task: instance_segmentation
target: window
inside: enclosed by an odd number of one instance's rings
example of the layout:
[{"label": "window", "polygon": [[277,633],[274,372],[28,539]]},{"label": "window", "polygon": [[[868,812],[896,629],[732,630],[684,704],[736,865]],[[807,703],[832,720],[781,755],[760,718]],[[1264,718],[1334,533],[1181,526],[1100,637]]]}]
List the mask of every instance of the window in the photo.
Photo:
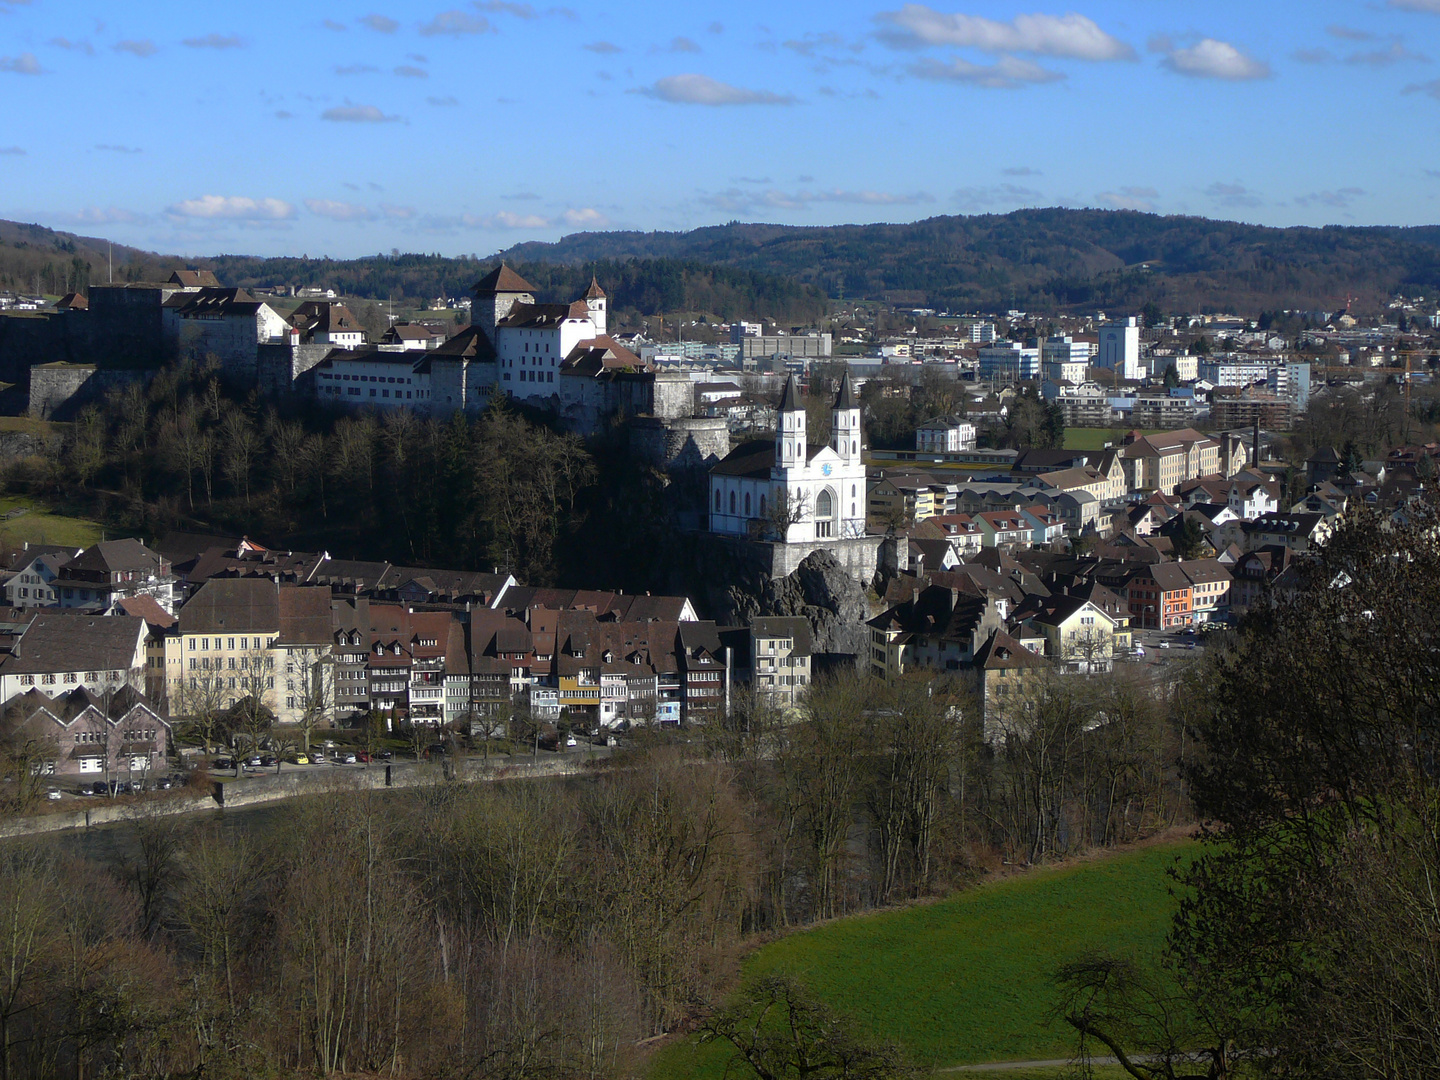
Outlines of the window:
[{"label": "window", "polygon": [[201,647],[202,651],[208,651],[210,646],[209,645],[209,638],[201,638]]},{"label": "window", "polygon": [[751,494],[747,491],[744,497],[744,503],[745,515],[749,518],[751,511]]},{"label": "window", "polygon": [[228,649],[232,650],[236,649],[235,638],[232,637],[228,639]]},{"label": "window", "polygon": [[56,676],[53,674],[43,674],[41,680],[43,685],[54,685],[56,681]]},{"label": "window", "polygon": [[732,516],[736,513],[736,493],[732,491],[729,497],[729,511]]}]

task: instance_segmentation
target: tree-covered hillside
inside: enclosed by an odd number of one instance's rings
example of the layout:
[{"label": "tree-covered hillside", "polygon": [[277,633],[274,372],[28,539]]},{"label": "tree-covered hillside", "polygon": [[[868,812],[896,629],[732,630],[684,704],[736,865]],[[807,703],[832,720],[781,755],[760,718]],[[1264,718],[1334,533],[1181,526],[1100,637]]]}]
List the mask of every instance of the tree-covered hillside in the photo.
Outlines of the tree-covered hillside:
[{"label": "tree-covered hillside", "polygon": [[[1279,229],[1192,217],[1051,208],[992,215],[938,217],[909,224],[815,227],[733,223],[680,233],[603,232],[574,234],[555,243],[522,243],[503,253],[548,302],[574,299],[597,273],[616,310],[639,316],[685,312],[801,323],[817,317],[829,299],[867,299],[956,310],[1059,309],[1134,311],[1153,301],[1164,311],[1229,310],[1247,314],[1283,308],[1334,310],[1353,298],[1357,313],[1375,312],[1395,293],[1432,296],[1440,289],[1440,226],[1287,228]],[[495,264],[493,260],[395,252],[347,260],[229,255],[189,260],[116,246],[115,280],[149,280],[186,265],[210,268],[225,284],[241,286],[288,285],[330,287],[350,296],[409,305],[463,293]],[[0,221],[0,286],[57,293],[105,279],[106,241]]]},{"label": "tree-covered hillside", "polygon": [[512,261],[578,264],[605,258],[683,258],[789,276],[822,289],[832,297],[881,299],[955,309],[1139,307],[1151,300],[1167,310],[1233,310],[1248,312],[1278,308],[1335,308],[1353,294],[1361,311],[1400,291],[1424,294],[1440,289],[1440,229],[1327,227],[1276,229],[1208,219],[1117,211],[1038,209],[995,215],[938,217],[914,223],[805,228],[737,223],[680,233],[585,233],[552,244],[526,243],[505,252]]}]

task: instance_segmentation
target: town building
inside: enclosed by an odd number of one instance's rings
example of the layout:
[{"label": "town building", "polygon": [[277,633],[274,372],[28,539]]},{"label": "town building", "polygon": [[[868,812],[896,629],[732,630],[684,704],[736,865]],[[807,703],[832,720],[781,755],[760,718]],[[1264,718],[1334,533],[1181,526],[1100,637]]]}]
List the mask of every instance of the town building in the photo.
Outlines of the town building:
[{"label": "town building", "polygon": [[782,709],[792,708],[800,702],[813,680],[811,665],[811,628],[808,619],[801,617],[777,617],[755,617],[750,626],[751,648],[750,663],[754,690],[775,706]]},{"label": "town building", "polygon": [[50,591],[59,595],[55,606],[113,613],[122,599],[143,596],[150,596],[168,613],[174,613],[177,599],[176,580],[169,561],[135,539],[98,542],[58,567]]},{"label": "town building", "polygon": [[1122,321],[1103,324],[1098,329],[1099,347],[1096,362],[1097,366],[1113,370],[1121,379],[1138,380],[1142,377],[1140,345],[1140,326],[1137,317],[1130,317]]},{"label": "town building", "polygon": [[106,616],[81,612],[39,611],[15,640],[8,655],[0,657],[0,702],[33,688],[52,695],[83,687],[101,696],[115,693],[127,685],[138,691],[145,686],[148,629],[144,618],[121,615]]}]

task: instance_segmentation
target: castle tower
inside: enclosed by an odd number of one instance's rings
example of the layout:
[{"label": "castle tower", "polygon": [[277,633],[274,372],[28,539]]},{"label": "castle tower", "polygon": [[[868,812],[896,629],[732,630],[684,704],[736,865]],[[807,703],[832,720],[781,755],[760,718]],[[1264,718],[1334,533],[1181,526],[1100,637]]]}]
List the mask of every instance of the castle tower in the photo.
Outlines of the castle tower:
[{"label": "castle tower", "polygon": [[831,446],[845,463],[861,461],[862,434],[860,424],[860,409],[855,399],[847,369],[842,376],[837,397],[832,409]]},{"label": "castle tower", "polygon": [[495,328],[510,312],[516,303],[534,304],[534,287],[527,282],[503,263],[480,280],[472,290],[476,298],[472,313],[472,324],[480,327],[493,344],[495,340]]},{"label": "castle tower", "polygon": [[592,282],[584,297],[590,316],[595,325],[597,336],[607,335],[607,297],[592,274]]},{"label": "castle tower", "polygon": [[806,414],[795,377],[791,375],[787,380],[780,404],[776,438],[776,467],[780,469],[798,469],[807,461]]}]

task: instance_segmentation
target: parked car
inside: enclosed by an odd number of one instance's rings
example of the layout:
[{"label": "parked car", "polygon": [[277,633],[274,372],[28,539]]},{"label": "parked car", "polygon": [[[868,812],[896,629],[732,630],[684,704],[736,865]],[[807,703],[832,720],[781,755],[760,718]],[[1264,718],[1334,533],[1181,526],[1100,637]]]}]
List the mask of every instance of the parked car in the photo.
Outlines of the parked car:
[{"label": "parked car", "polygon": [[574,747],[578,746],[578,740],[574,734],[570,734],[566,740],[566,747]]},{"label": "parked car", "polygon": [[393,751],[386,749],[384,749],[379,751],[374,755],[377,760],[385,761],[389,761],[393,759]]},{"label": "parked car", "polygon": [[97,796],[110,794],[110,786],[104,781],[94,781],[91,786],[91,790],[92,794]]},{"label": "parked car", "polygon": [[357,756],[354,752],[344,751],[342,752],[337,752],[336,757],[337,762],[345,764],[353,764],[357,763]]},{"label": "parked car", "polygon": [[307,765],[311,764],[311,758],[306,752],[297,752],[291,759],[294,764],[299,765]]},{"label": "parked car", "polygon": [[256,768],[263,766],[263,761],[261,755],[257,754],[252,754],[244,759],[243,763],[245,767]]},{"label": "parked car", "polygon": [[355,753],[355,761],[362,763],[367,763],[371,761],[371,756],[366,750],[360,750]]},{"label": "parked car", "polygon": [[175,786],[174,782],[171,777],[166,776],[160,778],[155,781],[155,786],[157,790],[169,790]]},{"label": "parked car", "polygon": [[276,767],[279,763],[279,758],[273,754],[265,754],[261,756],[260,763],[263,767]]},{"label": "parked car", "polygon": [[52,788],[47,791],[46,798],[52,801],[59,801],[62,797],[61,790]]},{"label": "parked car", "polygon": [[1165,641],[1158,642],[1158,647],[1162,649],[1170,649],[1171,647],[1170,643]]},{"label": "parked car", "polygon": [[216,757],[212,763],[212,767],[218,769],[233,769],[235,766],[235,759],[230,757]]},{"label": "parked car", "polygon": [[437,743],[430,746],[425,750],[425,757],[438,757],[446,755],[448,751],[444,744]]}]

